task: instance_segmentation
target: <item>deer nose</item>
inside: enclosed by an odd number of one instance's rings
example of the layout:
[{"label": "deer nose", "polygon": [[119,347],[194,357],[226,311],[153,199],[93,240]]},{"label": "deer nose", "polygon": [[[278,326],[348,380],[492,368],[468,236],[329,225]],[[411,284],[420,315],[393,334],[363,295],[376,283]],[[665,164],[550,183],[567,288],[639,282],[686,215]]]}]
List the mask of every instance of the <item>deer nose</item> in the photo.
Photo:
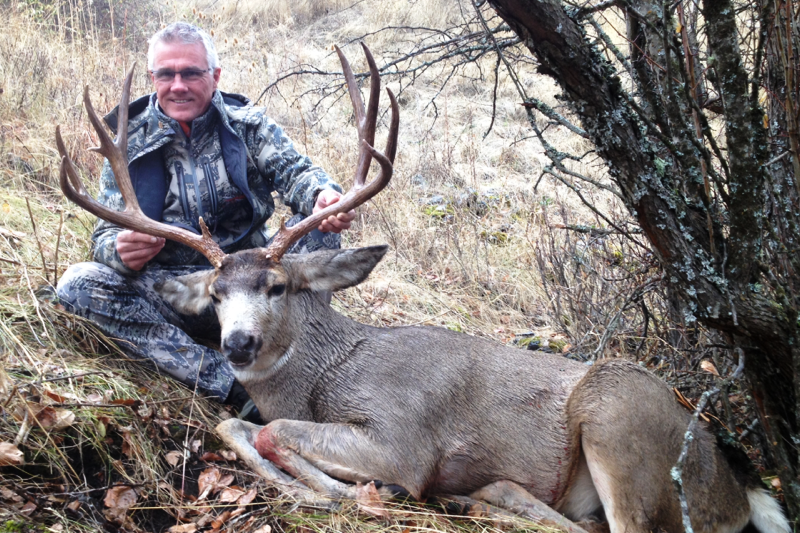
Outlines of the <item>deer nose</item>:
[{"label": "deer nose", "polygon": [[258,336],[239,330],[230,333],[223,341],[223,352],[226,357],[233,365],[242,366],[247,364],[254,360],[263,343],[262,339]]}]

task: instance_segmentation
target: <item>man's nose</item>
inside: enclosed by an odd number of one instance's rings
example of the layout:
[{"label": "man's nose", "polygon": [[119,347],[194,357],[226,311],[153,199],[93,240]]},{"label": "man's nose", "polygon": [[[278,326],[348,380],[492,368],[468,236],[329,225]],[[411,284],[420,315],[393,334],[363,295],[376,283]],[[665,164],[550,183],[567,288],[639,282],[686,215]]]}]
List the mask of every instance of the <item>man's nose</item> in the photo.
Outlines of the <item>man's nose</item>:
[{"label": "man's nose", "polygon": [[179,73],[175,73],[171,86],[171,91],[183,91],[187,90],[187,85],[184,81]]}]

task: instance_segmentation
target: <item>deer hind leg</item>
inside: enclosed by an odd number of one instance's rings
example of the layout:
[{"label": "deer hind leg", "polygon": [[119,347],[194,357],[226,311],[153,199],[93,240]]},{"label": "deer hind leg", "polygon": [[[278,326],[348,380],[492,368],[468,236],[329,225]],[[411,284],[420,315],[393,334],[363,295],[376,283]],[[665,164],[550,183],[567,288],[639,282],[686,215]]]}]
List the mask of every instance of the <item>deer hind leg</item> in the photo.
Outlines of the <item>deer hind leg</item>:
[{"label": "deer hind leg", "polygon": [[[572,428],[580,437],[581,447],[612,533],[632,533],[658,530],[683,531],[682,516],[678,497],[670,473],[679,456],[690,417],[677,403],[671,390],[662,382],[636,365],[619,361],[597,363],[587,374],[570,397],[567,408]],[[745,491],[717,447],[714,438],[699,427],[692,441],[683,472],[683,481],[693,528],[696,533],[739,531],[748,523],[749,507]]]},{"label": "deer hind leg", "polygon": [[587,533],[586,529],[573,522],[535,497],[518,484],[507,480],[502,480],[486,486],[471,494],[470,498],[484,501],[495,506],[529,518],[542,525],[554,526],[570,533]]},{"label": "deer hind leg", "polygon": [[407,453],[388,449],[374,440],[364,430],[344,424],[326,424],[289,420],[275,420],[262,429],[256,439],[255,446],[261,456],[269,460],[315,490],[335,498],[357,499],[356,487],[337,481],[362,482],[379,481],[382,488],[379,492],[382,497],[395,496],[395,488],[399,486],[408,491],[414,498],[419,498],[423,484],[418,477],[421,469],[412,467],[403,468],[401,464],[412,465],[414,460]]}]

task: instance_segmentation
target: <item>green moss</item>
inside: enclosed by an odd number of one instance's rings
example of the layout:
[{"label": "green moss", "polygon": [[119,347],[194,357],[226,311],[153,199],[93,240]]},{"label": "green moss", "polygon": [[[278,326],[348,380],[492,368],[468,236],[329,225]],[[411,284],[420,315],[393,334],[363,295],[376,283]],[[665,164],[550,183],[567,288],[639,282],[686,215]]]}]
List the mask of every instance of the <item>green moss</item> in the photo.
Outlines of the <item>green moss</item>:
[{"label": "green moss", "polygon": [[480,235],[485,239],[491,244],[499,245],[501,246],[507,244],[510,238],[507,232],[499,231],[481,231]]},{"label": "green moss", "polygon": [[557,353],[561,353],[564,348],[568,343],[566,340],[550,340],[548,344],[550,349]]},{"label": "green moss", "polygon": [[45,531],[45,528],[32,524],[20,521],[10,520],[0,524],[0,533],[25,533]]},{"label": "green moss", "polygon": [[532,336],[528,337],[524,337],[519,339],[518,344],[520,347],[526,349],[532,344],[535,346],[541,345],[542,341],[541,337],[537,336]]},{"label": "green moss", "polygon": [[424,214],[430,217],[437,218],[444,218],[447,216],[451,216],[455,214],[455,211],[452,205],[447,204],[445,205],[431,205],[425,206],[423,210]]}]

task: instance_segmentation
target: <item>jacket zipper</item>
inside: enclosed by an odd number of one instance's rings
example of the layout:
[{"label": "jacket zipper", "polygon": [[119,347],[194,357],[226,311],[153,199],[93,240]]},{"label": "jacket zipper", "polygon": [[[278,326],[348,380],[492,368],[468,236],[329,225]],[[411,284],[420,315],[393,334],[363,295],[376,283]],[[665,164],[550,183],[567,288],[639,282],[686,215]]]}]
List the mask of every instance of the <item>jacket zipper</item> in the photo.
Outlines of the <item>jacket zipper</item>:
[{"label": "jacket zipper", "polygon": [[213,178],[210,163],[205,163],[204,168],[205,176],[208,189],[210,204],[211,202],[211,210],[210,214],[213,221],[214,230],[216,228],[218,209],[218,194],[215,181]]},{"label": "jacket zipper", "polygon": [[178,180],[178,187],[180,200],[184,213],[185,219],[191,224],[191,215],[188,203],[186,188],[186,181],[183,166],[180,162],[176,162],[176,173]]}]

